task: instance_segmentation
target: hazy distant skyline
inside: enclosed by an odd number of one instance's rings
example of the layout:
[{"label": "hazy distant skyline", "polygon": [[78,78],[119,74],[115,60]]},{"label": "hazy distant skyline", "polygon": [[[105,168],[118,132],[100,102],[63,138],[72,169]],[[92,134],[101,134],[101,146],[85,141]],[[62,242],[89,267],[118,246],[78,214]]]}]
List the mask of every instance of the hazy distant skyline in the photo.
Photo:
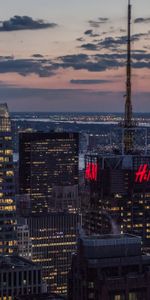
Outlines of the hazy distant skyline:
[{"label": "hazy distant skyline", "polygon": [[[17,0],[13,0],[13,5],[10,5],[10,0],[6,0],[1,4],[0,43],[0,102],[7,102],[11,111],[111,111],[123,111],[124,107],[125,81],[126,44],[127,0],[110,0],[100,0],[29,0],[23,1]],[[134,111],[150,111],[150,28],[150,0],[132,0],[132,30],[133,42],[132,46],[133,76],[132,80],[133,84],[133,101]]]}]

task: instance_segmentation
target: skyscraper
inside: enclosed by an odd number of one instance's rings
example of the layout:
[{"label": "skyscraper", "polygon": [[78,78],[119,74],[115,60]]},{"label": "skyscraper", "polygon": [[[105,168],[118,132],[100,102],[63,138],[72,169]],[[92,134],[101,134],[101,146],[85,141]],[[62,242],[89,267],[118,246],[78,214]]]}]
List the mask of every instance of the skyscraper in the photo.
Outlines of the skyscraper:
[{"label": "skyscraper", "polygon": [[[142,151],[142,145],[137,149],[135,145],[135,139],[140,129],[134,121],[132,114],[131,87],[131,39],[130,34],[131,28],[131,5],[129,0],[128,3],[128,26],[127,49],[127,63],[126,68],[127,72],[126,81],[126,91],[125,112],[124,121],[120,124],[122,128],[122,148],[105,155],[87,155],[86,160],[85,177],[87,188],[88,201],[83,201],[86,205],[83,204],[84,208],[83,213],[84,225],[88,232],[101,233],[118,232],[135,234],[141,236],[143,240],[144,246],[150,248],[150,224],[149,220],[150,214],[150,156],[147,152],[147,147],[143,147],[144,151]],[[139,136],[140,144],[141,140]]]},{"label": "skyscraper", "polygon": [[43,278],[47,283],[49,290],[58,294],[67,294],[67,278],[68,272],[71,262],[71,254],[76,250],[76,244],[79,220],[78,207],[79,196],[78,195],[78,150],[79,138],[78,133],[54,132],[45,133],[41,132],[23,133],[20,136],[20,146],[19,150],[20,156],[19,170],[20,176],[20,194],[29,194],[30,198],[31,210],[27,217],[33,248],[32,255],[34,262],[38,262],[42,267]]},{"label": "skyscraper", "polygon": [[41,132],[37,132],[33,133],[24,133],[20,134],[19,157],[20,161],[19,166],[20,194],[29,194],[31,201],[31,209],[33,213],[47,212],[51,210],[50,200],[53,186],[66,186],[79,184],[78,183],[78,133],[54,132],[47,133]]},{"label": "skyscraper", "polygon": [[16,237],[15,233],[16,219],[15,193],[14,188],[14,180],[13,161],[12,140],[11,125],[10,116],[8,111],[7,104],[1,104],[0,107],[0,254],[12,254],[16,248]]},{"label": "skyscraper", "polygon": [[14,299],[16,295],[38,294],[42,293],[43,289],[43,283],[41,273],[41,268],[32,262],[22,258],[17,255],[17,248],[16,219],[15,191],[14,186],[13,156],[12,144],[11,123],[9,114],[8,109],[6,104],[1,104],[0,107],[0,299]]},{"label": "skyscraper", "polygon": [[150,178],[149,174],[150,162],[150,155],[140,155],[136,154],[128,155],[116,155],[112,155],[100,156],[102,155],[94,156],[94,155],[86,157],[86,169],[85,174],[86,180],[86,184],[88,188],[87,192],[87,196],[84,202],[83,218],[85,227],[89,233],[108,233],[113,232],[130,233],[138,235],[143,238],[144,246],[150,247],[150,224],[149,220],[150,210]]},{"label": "skyscraper", "polygon": [[67,294],[68,273],[71,263],[72,253],[76,251],[76,246],[78,229],[79,217],[77,213],[71,213],[62,211],[56,212],[56,211],[52,213],[38,214],[34,214],[30,215],[27,219],[30,230],[30,234],[32,241],[32,258],[33,262],[37,263],[42,266],[43,273],[42,271],[44,281],[47,283],[48,291],[54,292],[61,295]]}]

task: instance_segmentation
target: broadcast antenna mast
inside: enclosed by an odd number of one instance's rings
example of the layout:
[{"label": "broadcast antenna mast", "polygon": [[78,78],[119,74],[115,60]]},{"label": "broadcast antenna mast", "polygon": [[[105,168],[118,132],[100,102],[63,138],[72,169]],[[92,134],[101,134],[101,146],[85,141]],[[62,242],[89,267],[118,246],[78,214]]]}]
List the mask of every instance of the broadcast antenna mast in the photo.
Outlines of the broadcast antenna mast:
[{"label": "broadcast antenna mast", "polygon": [[131,94],[131,7],[130,0],[128,0],[128,31],[127,48],[127,70],[126,93],[125,113],[125,121],[124,119],[125,124],[125,128],[130,128],[132,125],[132,111]]},{"label": "broadcast antenna mast", "polygon": [[124,129],[124,153],[127,154],[131,153],[133,150],[133,131],[132,129],[135,125],[133,121],[132,110],[131,91],[131,5],[130,0],[128,0],[128,26],[127,31],[128,29],[127,48],[127,58],[126,77],[126,93],[125,98],[126,96],[125,107],[125,112],[123,125]]}]

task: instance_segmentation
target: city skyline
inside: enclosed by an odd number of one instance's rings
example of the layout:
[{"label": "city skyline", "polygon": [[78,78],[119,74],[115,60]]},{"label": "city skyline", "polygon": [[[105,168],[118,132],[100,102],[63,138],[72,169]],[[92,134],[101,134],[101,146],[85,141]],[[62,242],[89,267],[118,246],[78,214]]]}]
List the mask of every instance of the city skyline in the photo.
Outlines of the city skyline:
[{"label": "city skyline", "polygon": [[[47,0],[41,1],[36,1],[36,8],[34,0],[24,2],[20,4],[19,0],[13,0],[13,7],[11,7],[8,0],[2,4],[1,16],[0,33],[1,54],[0,61],[0,80],[1,102],[7,102],[12,111],[100,111],[124,111],[124,102],[126,69],[126,55],[127,1],[112,0],[114,4],[109,8],[109,0],[103,1],[94,0],[94,3],[88,0],[82,0],[83,3],[65,0],[52,2]],[[133,75],[132,79],[133,83],[133,105],[134,111],[148,111],[150,108],[149,100],[150,92],[149,84],[150,34],[149,28],[150,18],[148,13],[150,9],[150,4],[148,0],[140,1],[132,1],[132,41]]]}]

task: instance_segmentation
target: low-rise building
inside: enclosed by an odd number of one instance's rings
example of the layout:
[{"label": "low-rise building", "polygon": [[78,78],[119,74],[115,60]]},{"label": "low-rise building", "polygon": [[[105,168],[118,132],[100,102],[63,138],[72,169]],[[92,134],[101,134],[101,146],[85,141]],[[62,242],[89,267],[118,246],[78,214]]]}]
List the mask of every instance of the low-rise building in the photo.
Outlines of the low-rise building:
[{"label": "low-rise building", "polygon": [[42,279],[41,268],[36,264],[30,261],[25,259],[18,256],[10,256],[4,255],[6,256],[0,256],[0,300],[11,300],[15,299],[16,296],[21,295],[41,294],[43,291],[44,293],[43,286],[44,288]]}]

